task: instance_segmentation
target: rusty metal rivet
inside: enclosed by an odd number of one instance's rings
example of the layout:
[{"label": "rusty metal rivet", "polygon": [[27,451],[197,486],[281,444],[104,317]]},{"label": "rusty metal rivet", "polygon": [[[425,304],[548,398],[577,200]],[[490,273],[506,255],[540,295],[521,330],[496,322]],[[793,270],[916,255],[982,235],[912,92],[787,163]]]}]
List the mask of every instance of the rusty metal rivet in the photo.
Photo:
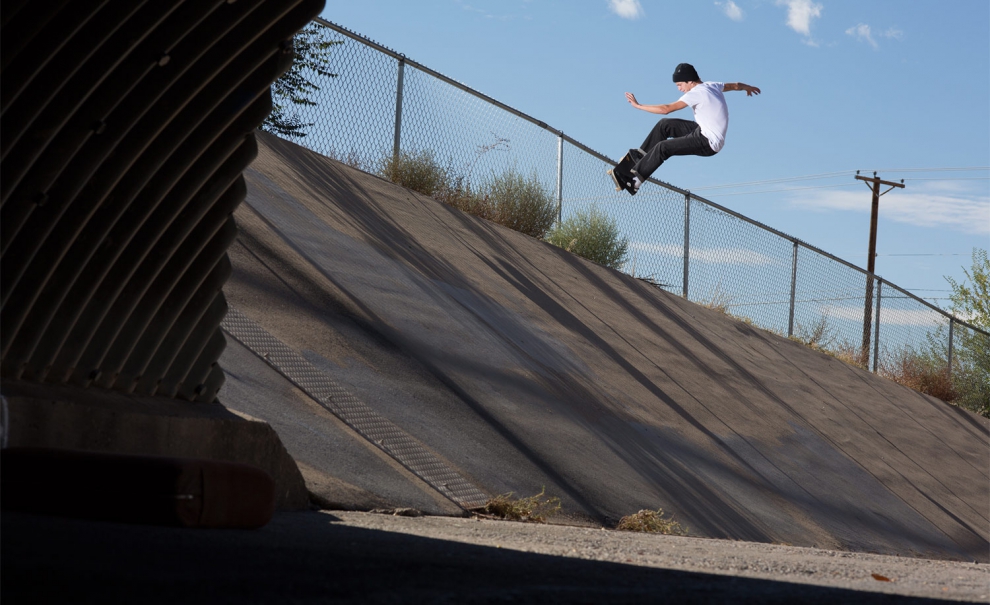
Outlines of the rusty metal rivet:
[{"label": "rusty metal rivet", "polygon": [[160,67],[164,67],[169,63],[171,59],[169,54],[163,53],[159,59],[158,58],[157,65]]}]

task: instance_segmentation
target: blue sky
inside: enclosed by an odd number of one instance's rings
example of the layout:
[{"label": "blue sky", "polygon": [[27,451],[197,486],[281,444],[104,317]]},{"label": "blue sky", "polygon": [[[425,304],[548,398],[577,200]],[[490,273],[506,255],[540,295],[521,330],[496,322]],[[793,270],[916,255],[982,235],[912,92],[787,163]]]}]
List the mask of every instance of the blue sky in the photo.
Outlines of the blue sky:
[{"label": "blue sky", "polygon": [[[642,103],[670,103],[680,96],[670,78],[676,63],[691,62],[704,80],[748,83],[764,90],[758,98],[727,92],[731,118],[725,149],[713,158],[673,158],[654,175],[806,241],[865,268],[871,195],[866,185],[853,179],[856,169],[891,180],[905,179],[906,188],[892,191],[881,199],[876,272],[927,299],[948,297],[947,274],[961,281],[973,247],[990,248],[990,7],[988,0],[696,0],[680,2],[641,0],[328,0],[322,17],[349,28],[546,123],[612,158],[639,144],[657,117],[631,108],[622,93],[634,92]],[[689,108],[671,116],[692,119]]]}]

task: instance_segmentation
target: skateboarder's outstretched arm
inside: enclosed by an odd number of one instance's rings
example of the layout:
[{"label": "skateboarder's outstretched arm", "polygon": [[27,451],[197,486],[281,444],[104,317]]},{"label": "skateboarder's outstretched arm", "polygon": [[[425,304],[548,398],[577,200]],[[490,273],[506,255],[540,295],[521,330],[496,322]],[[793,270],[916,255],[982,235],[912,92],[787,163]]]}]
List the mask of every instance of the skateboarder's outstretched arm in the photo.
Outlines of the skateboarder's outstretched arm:
[{"label": "skateboarder's outstretched arm", "polygon": [[762,92],[759,88],[739,82],[735,83],[725,83],[722,91],[745,91],[748,96],[758,95]]},{"label": "skateboarder's outstretched arm", "polygon": [[651,113],[665,115],[670,113],[687,107],[687,104],[682,101],[678,101],[669,104],[653,105],[645,105],[639,104],[634,94],[626,91],[625,95],[628,102],[635,108]]}]

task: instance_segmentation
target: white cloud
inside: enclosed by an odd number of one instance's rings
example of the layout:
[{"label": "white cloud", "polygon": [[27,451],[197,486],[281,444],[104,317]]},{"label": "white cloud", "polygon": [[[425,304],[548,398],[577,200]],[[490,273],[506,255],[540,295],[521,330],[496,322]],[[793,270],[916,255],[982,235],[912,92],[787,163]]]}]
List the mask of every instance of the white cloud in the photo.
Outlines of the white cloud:
[{"label": "white cloud", "polygon": [[[701,248],[692,246],[689,251],[689,255],[692,262],[701,262],[715,264],[759,266],[780,265],[780,260],[755,251],[742,248]],[[683,258],[683,245],[671,244],[658,244],[646,242],[630,242],[628,249],[641,253],[669,256]]]},{"label": "white cloud", "polygon": [[904,33],[903,31],[897,28],[892,26],[880,34],[881,36],[886,38],[899,40],[903,39]]},{"label": "white cloud", "polygon": [[878,48],[878,45],[872,36],[870,26],[866,24],[861,23],[846,30],[846,34],[854,37],[869,44],[874,48]]},{"label": "white cloud", "polygon": [[641,17],[645,14],[639,0],[609,0],[609,9],[621,18],[633,20]]},{"label": "white cloud", "polygon": [[[895,325],[912,326],[933,326],[939,323],[943,316],[935,311],[925,308],[909,309],[885,308],[881,300],[880,320],[883,326]],[[863,305],[853,307],[833,307],[829,309],[829,317],[839,320],[862,322],[864,314]],[[893,296],[903,296],[898,293]]]},{"label": "white cloud", "polygon": [[788,11],[787,24],[790,28],[806,37],[810,37],[811,33],[810,29],[812,20],[820,17],[823,9],[823,5],[815,3],[810,0],[776,0],[776,6],[786,6]]},{"label": "white cloud", "polygon": [[734,21],[742,21],[744,16],[741,8],[732,0],[727,0],[724,2],[715,2],[716,5],[721,7],[725,15],[730,19]]},{"label": "white cloud", "polygon": [[902,40],[905,32],[895,27],[891,27],[877,34],[872,31],[871,27],[867,24],[861,23],[848,29],[845,33],[869,44],[874,48],[880,47],[873,35],[877,35],[882,38]]},{"label": "white cloud", "polygon": [[[984,195],[946,186],[934,186],[930,187],[914,186],[907,189],[898,189],[882,197],[880,203],[880,215],[883,219],[925,227],[946,228],[965,233],[990,235],[990,199]],[[808,193],[791,201],[792,205],[813,210],[830,211],[851,211],[865,213],[870,211],[870,193],[865,189],[861,191],[821,192]]]}]

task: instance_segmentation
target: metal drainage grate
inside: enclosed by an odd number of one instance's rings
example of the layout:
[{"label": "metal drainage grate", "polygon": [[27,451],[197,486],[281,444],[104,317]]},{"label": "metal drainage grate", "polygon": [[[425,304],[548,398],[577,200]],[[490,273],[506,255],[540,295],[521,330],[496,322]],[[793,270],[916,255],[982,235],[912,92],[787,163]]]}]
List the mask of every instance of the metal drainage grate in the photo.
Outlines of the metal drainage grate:
[{"label": "metal drainage grate", "polygon": [[485,505],[487,496],[407,433],[348,392],[323,372],[256,323],[234,308],[230,308],[221,325],[223,330],[262,359],[321,405],[446,497],[467,510]]}]

